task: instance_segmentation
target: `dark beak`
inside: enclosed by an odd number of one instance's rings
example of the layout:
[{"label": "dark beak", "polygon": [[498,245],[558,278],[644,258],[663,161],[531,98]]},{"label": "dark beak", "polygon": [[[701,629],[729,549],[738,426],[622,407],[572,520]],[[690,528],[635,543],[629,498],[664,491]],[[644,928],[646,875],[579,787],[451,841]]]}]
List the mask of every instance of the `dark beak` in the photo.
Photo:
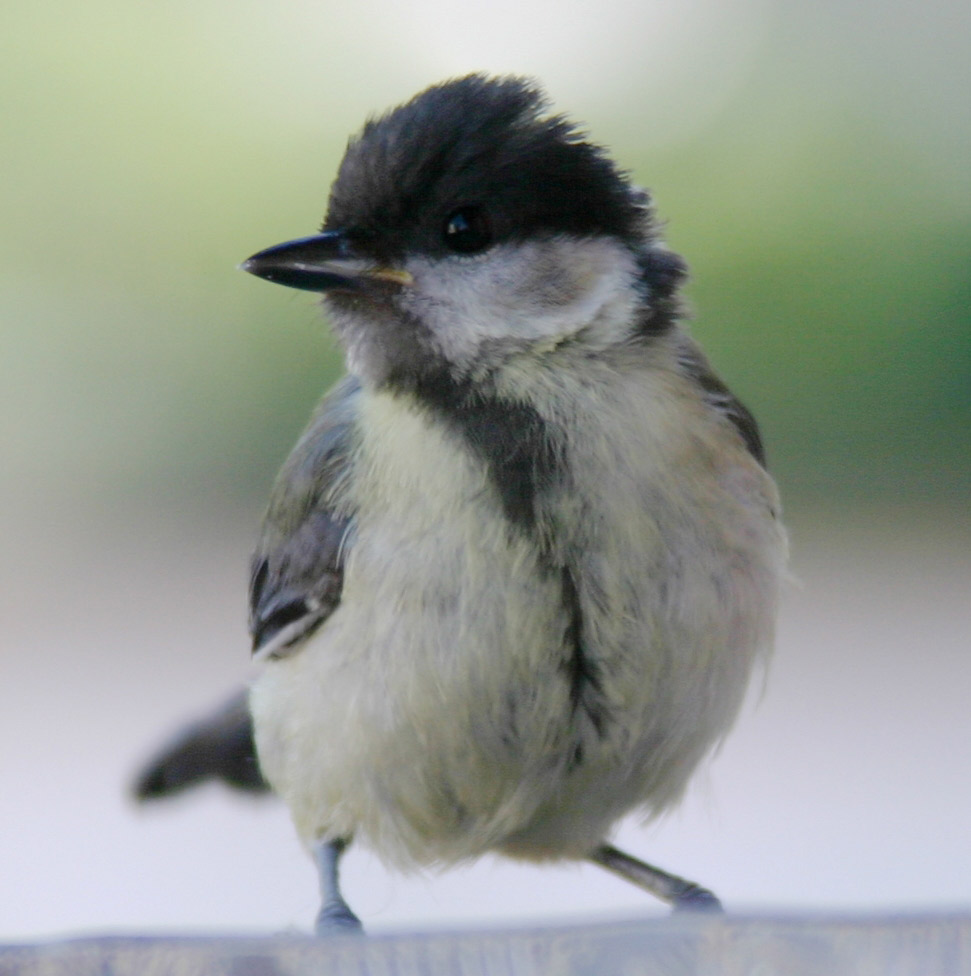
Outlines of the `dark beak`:
[{"label": "dark beak", "polygon": [[412,281],[411,275],[404,270],[377,266],[355,250],[343,231],[328,231],[317,235],[291,241],[268,248],[255,254],[240,265],[241,269],[269,281],[294,288],[317,292],[342,291],[357,293],[368,290],[376,285],[398,287],[409,285]]}]

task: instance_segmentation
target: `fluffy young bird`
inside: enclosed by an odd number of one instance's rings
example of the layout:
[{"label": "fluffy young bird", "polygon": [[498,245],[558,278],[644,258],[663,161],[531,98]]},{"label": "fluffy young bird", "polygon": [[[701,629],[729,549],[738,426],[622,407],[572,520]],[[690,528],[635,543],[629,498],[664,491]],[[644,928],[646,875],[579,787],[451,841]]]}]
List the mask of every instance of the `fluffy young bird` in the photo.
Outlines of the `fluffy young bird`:
[{"label": "fluffy young bird", "polygon": [[606,842],[615,823],[631,811],[653,817],[679,799],[693,771],[730,728],[752,672],[771,644],[786,544],[755,421],[715,375],[681,324],[677,295],[685,265],[660,242],[648,196],[565,118],[546,114],[543,94],[529,80],[473,75],[435,86],[368,124],[348,143],[321,234],[261,251],[242,267],[270,281],[319,292],[346,355],[348,374],[323,400],[276,482],[252,569],[251,630],[262,667],[249,701],[262,773],[289,806],[300,837],[317,858],[324,889],[319,931],[359,925],[337,887],[337,860],[352,837],[400,867],[457,862],[494,851],[522,859],[593,859],[680,906],[718,906],[711,892],[624,855]]}]

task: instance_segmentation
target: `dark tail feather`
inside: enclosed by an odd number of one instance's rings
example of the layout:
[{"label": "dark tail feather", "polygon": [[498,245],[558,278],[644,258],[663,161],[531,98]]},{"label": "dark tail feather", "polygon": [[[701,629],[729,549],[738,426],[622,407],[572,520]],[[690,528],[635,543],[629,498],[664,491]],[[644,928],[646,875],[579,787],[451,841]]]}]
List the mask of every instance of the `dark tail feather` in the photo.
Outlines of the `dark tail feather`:
[{"label": "dark tail feather", "polygon": [[133,793],[138,800],[143,801],[169,796],[209,779],[220,780],[237,789],[253,793],[266,793],[269,789],[260,772],[255,752],[252,723],[247,704],[246,691],[236,694],[209,716],[185,728],[142,769],[133,786]]}]

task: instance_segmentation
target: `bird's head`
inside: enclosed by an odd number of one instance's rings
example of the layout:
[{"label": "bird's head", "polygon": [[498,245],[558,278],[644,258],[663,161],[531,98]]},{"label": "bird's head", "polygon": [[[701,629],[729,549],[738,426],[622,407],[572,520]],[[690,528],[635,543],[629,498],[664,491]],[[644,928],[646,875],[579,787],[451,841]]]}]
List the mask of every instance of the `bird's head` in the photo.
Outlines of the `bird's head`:
[{"label": "bird's head", "polygon": [[683,262],[657,242],[649,197],[562,116],[546,114],[543,92],[526,79],[472,75],[431,87],[403,105],[369,122],[349,144],[332,188],[327,216],[320,234],[263,250],[246,261],[242,268],[268,280],[322,293],[347,353],[349,368],[370,383],[408,385],[445,370],[454,378],[479,378],[515,358],[546,356],[566,344],[593,351],[668,329],[676,313],[676,290],[684,274]]}]

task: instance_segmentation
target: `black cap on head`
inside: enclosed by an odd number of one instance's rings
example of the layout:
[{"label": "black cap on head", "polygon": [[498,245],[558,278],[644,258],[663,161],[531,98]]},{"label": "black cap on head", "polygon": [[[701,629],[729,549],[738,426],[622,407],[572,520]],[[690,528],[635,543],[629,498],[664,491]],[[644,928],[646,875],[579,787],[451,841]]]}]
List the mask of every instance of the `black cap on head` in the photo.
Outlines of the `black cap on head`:
[{"label": "black cap on head", "polygon": [[332,190],[325,230],[346,230],[362,248],[390,258],[409,252],[440,254],[463,249],[447,239],[449,221],[459,210],[459,226],[467,231],[468,214],[474,215],[478,230],[497,243],[555,234],[582,236],[610,235],[637,249],[649,232],[647,197],[633,187],[602,149],[585,141],[574,125],[561,116],[545,116],[546,98],[530,80],[515,77],[493,78],[477,74],[432,86],[405,104],[370,122],[349,144]]}]

